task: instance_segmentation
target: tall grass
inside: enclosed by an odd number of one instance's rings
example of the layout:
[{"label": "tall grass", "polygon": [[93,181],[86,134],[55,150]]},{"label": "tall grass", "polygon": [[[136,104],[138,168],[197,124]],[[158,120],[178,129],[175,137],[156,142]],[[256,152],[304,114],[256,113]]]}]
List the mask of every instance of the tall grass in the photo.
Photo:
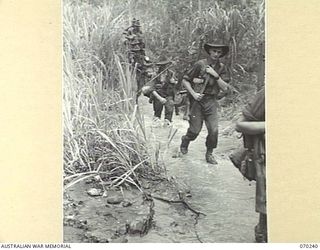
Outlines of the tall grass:
[{"label": "tall grass", "polygon": [[[108,0],[102,1],[94,0],[86,1],[64,0],[63,9],[64,86],[63,101],[64,139],[64,171],[66,188],[83,179],[99,174],[108,186],[117,186],[129,183],[139,187],[139,171],[159,171],[158,156],[159,151],[146,136],[143,117],[135,103],[136,81],[134,73],[126,61],[126,49],[123,43],[123,30],[130,25],[132,17],[140,19],[146,42],[148,56],[155,61],[162,53],[176,60],[175,69],[180,76],[194,61],[206,55],[198,52],[205,41],[220,38],[230,45],[231,52],[225,61],[232,70],[233,86],[238,90],[237,98],[243,93],[250,91],[257,85],[256,67],[259,63],[259,43],[264,40],[264,0],[242,0],[242,5],[235,5],[232,1],[168,0],[151,1],[145,0]],[[230,2],[228,6],[224,6],[226,2]],[[244,5],[250,1],[251,5]]]},{"label": "tall grass", "polygon": [[[64,9],[64,91],[63,95],[64,137],[64,169],[66,188],[81,180],[98,174],[103,177],[104,182],[110,186],[116,186],[128,183],[139,186],[139,182],[136,172],[141,168],[156,168],[152,165],[148,151],[143,118],[135,104],[135,74],[129,69],[129,64],[119,59],[125,57],[120,50],[113,49],[119,42],[123,21],[122,14],[111,18],[112,6],[93,7],[87,4],[65,4]],[[104,51],[105,47],[109,48],[108,52]]]}]

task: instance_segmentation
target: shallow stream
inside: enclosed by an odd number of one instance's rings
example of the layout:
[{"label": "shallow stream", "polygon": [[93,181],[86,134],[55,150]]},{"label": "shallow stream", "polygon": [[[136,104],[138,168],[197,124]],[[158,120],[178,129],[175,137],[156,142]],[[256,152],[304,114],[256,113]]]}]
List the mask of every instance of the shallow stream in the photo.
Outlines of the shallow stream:
[{"label": "shallow stream", "polygon": [[[254,227],[257,223],[258,219],[258,215],[255,211],[255,183],[244,180],[239,172],[228,159],[228,154],[239,145],[239,141],[232,132],[231,122],[227,121],[221,121],[219,127],[219,140],[218,147],[214,153],[219,165],[213,165],[207,164],[204,158],[205,152],[205,138],[207,134],[205,126],[196,140],[190,144],[188,154],[177,157],[181,137],[187,130],[188,126],[188,122],[183,120],[182,116],[174,116],[173,124],[173,130],[178,129],[163,159],[167,168],[168,176],[174,176],[176,179],[190,190],[192,197],[187,200],[193,208],[206,214],[206,216],[200,216],[195,226],[190,228],[190,222],[183,222],[184,218],[190,220],[190,212],[187,214],[182,214],[180,208],[176,208],[169,204],[165,204],[160,201],[156,201],[155,208],[155,217],[154,219],[156,227],[150,230],[148,234],[142,238],[138,237],[130,238],[128,242],[200,242],[244,242],[254,242]],[[147,104],[146,100],[142,100],[142,111],[145,115],[145,123],[148,131],[152,133],[164,148],[167,141],[170,128],[166,127],[152,127],[152,106]],[[174,231],[172,228],[177,228],[177,224],[185,225]],[[180,215],[175,218],[174,214],[179,214],[180,210]],[[226,130],[231,131],[231,133],[225,133]]]}]

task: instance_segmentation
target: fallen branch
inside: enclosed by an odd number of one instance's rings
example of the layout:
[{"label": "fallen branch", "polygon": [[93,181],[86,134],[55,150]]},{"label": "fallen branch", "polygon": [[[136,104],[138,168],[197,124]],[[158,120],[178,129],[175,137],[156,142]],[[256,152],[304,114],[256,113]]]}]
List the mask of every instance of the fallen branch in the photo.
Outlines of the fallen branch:
[{"label": "fallen branch", "polygon": [[201,214],[205,216],[207,215],[201,212],[196,210],[189,205],[186,201],[182,199],[178,200],[171,200],[161,197],[150,194],[148,195],[155,199],[169,203],[180,203],[182,204],[187,208],[198,216]]}]

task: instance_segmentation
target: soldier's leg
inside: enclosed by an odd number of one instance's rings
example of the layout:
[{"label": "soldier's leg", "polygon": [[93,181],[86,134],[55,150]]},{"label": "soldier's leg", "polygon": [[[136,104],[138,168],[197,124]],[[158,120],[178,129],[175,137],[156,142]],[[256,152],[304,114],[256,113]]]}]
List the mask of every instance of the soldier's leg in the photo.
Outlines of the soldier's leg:
[{"label": "soldier's leg", "polygon": [[179,113],[179,107],[176,103],[174,106],[175,113],[178,117]]},{"label": "soldier's leg", "polygon": [[218,139],[218,104],[216,100],[208,100],[208,101],[205,105],[205,118],[204,116],[206,126],[208,131],[208,134],[206,139],[206,143],[207,151],[211,152],[212,154],[213,149],[217,147]]},{"label": "soldier's leg", "polygon": [[213,153],[213,149],[217,147],[218,139],[218,113],[217,111],[218,105],[217,101],[213,100],[209,100],[206,104],[205,109],[205,122],[208,132],[208,134],[206,140],[206,149],[207,147],[206,155],[206,159],[208,163],[215,164],[217,163],[212,154]]},{"label": "soldier's leg", "polygon": [[154,97],[153,102],[154,116],[160,119],[161,118],[161,114],[163,109],[163,105],[156,97],[155,99]]},{"label": "soldier's leg", "polygon": [[211,152],[212,154],[213,149],[217,147],[218,139],[218,114],[213,114],[211,115],[210,115],[205,118],[205,122],[208,132],[207,138],[206,139],[206,143],[207,151]]},{"label": "soldier's leg", "polygon": [[[254,159],[255,164],[256,174],[256,211],[259,212],[259,222],[257,226],[255,228],[255,237],[257,242],[267,242],[267,222],[266,195],[266,170],[265,157],[262,155],[258,156],[255,156],[255,161]],[[256,150],[259,146],[259,142],[257,139],[255,142],[255,148]]]},{"label": "soldier's leg", "polygon": [[149,103],[153,103],[154,98],[155,98],[153,94],[150,94],[149,101]]},{"label": "soldier's leg", "polygon": [[187,131],[186,135],[182,136],[182,141],[180,147],[181,153],[186,154],[188,150],[189,143],[197,138],[202,128],[203,122],[203,117],[202,108],[199,102],[195,101],[192,104],[189,121],[189,127]]},{"label": "soldier's leg", "polygon": [[182,95],[178,93],[179,94],[175,94],[174,101],[174,107],[175,113],[178,117],[180,110],[181,105],[182,107],[183,96],[184,95]]},{"label": "soldier's leg", "polygon": [[188,96],[186,94],[184,97],[184,114],[183,119],[185,120],[189,120],[190,112],[190,101]]},{"label": "soldier's leg", "polygon": [[170,122],[172,122],[173,113],[174,109],[174,102],[172,97],[167,97],[167,102],[165,104],[165,119],[169,121]]},{"label": "soldier's leg", "polygon": [[261,243],[266,243],[268,242],[267,229],[267,215],[263,213],[259,213],[259,222],[255,227],[255,238],[256,242]]},{"label": "soldier's leg", "polygon": [[136,80],[137,82],[136,99],[136,103],[138,103],[138,99],[141,94],[141,90],[144,85],[145,82],[144,79],[143,75],[139,72],[137,72]]}]

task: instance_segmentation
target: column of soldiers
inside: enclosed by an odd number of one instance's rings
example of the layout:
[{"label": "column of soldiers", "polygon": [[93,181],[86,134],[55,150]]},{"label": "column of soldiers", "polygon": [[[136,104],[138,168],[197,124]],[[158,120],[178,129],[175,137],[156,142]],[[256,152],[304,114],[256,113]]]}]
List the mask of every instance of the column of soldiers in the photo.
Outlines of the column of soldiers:
[{"label": "column of soldiers", "polygon": [[[174,86],[174,93],[176,93],[177,82],[176,79],[168,79],[176,74],[171,70],[173,62],[162,55],[157,63],[152,63],[146,55],[144,38],[141,29],[140,21],[134,18],[133,19],[131,24],[132,25],[125,29],[124,36],[125,34],[125,44],[127,48],[128,60],[132,68],[135,69],[137,85],[136,102],[138,102],[138,99],[142,91],[142,87],[147,83],[150,82],[153,76],[157,75],[153,82],[158,82],[158,86],[161,82],[161,87],[156,93],[148,95],[150,98],[149,102],[153,104],[155,119],[157,123],[160,119],[163,107],[165,109],[166,117],[165,122],[169,125],[172,121],[173,108],[176,110],[176,115],[179,115],[179,110],[178,106],[188,106],[186,93],[182,98],[177,98],[181,101],[175,100],[177,96],[167,89],[172,89],[172,83]],[[161,98],[172,96],[172,100],[167,103]],[[186,107],[185,112],[184,119],[188,119],[187,115],[188,107]],[[155,74],[155,67],[159,69]],[[162,92],[162,96],[156,96],[161,92]]]},{"label": "column of soldiers", "polygon": [[134,18],[131,25],[126,29],[124,33],[125,37],[125,45],[127,46],[128,60],[134,70],[135,68],[136,70],[137,89],[136,102],[141,93],[141,89],[145,84],[147,80],[153,75],[151,74],[152,68],[152,64],[149,59],[146,55],[145,50],[145,44],[143,34],[141,28],[140,21]]}]

